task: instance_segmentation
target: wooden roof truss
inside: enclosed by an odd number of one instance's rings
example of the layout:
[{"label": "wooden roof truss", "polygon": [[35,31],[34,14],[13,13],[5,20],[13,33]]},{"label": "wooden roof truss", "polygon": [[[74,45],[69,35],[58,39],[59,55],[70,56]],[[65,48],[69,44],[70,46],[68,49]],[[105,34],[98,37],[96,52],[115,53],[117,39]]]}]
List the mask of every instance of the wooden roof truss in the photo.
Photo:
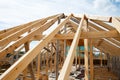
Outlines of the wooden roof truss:
[{"label": "wooden roof truss", "polygon": [[[91,39],[93,43],[93,46],[97,48],[103,52],[112,55],[120,55],[120,18],[118,17],[106,17],[98,16],[82,15],[78,15],[72,14],[68,15],[62,14],[58,14],[49,17],[43,18],[39,20],[34,21],[21,25],[8,29],[0,31],[0,60],[5,59],[6,59],[6,55],[9,53],[14,54],[16,53],[12,53],[17,49],[20,48],[18,51],[25,47],[26,51],[26,53],[21,57],[7,70],[3,73],[0,77],[1,80],[15,80],[22,71],[41,53],[51,52],[51,47],[46,45],[52,42],[55,43],[56,40],[63,40],[63,42],[60,44],[64,43],[64,39],[65,40],[73,40],[71,44],[71,46],[65,61],[59,77],[58,76],[58,80],[64,80],[68,78],[70,71],[69,69],[71,68],[74,57],[75,50],[78,45],[80,39],[85,39],[85,43],[86,49]],[[27,44],[29,44],[33,41],[39,41],[37,45],[34,48],[30,49],[29,50],[29,45],[25,45]],[[43,34],[46,30],[53,26],[54,24],[56,27],[47,34]],[[63,20],[58,24],[56,25],[56,22],[60,20]],[[54,47],[54,51],[55,53],[55,49]],[[9,43],[14,42],[11,44]],[[23,47],[20,46],[24,45]]]}]

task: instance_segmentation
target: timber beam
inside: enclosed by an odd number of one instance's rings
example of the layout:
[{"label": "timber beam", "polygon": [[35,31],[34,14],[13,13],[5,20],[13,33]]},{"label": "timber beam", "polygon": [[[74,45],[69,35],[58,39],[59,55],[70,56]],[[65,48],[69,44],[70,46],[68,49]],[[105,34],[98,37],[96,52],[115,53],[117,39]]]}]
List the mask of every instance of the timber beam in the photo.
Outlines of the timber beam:
[{"label": "timber beam", "polygon": [[[38,20],[34,22],[29,23],[16,28],[9,31],[5,33],[0,35],[0,44],[1,42],[0,46],[2,46],[9,43],[15,39],[15,38],[19,37],[26,32],[28,32],[32,29],[34,28],[37,29],[37,28],[42,26],[43,24],[47,22],[47,20],[55,18],[56,16],[59,17],[57,16],[62,17],[63,17],[63,14],[59,14],[61,15],[57,15],[50,17],[44,18],[40,20]],[[44,30],[45,30],[45,29],[44,28]]]},{"label": "timber beam", "polygon": [[[99,48],[103,50],[101,51],[106,50],[103,52],[107,51],[106,52],[112,55],[120,55],[119,52],[120,52],[120,48],[119,48],[115,46],[114,46],[108,42],[102,39],[102,41],[102,42],[101,41],[101,40],[99,40],[94,39],[93,44],[95,47],[99,49]],[[100,45],[96,45],[100,42],[99,41],[101,42],[101,44]]]},{"label": "timber beam", "polygon": [[50,21],[46,23],[40,27],[33,31],[32,31],[29,33],[28,34],[26,37],[23,37],[16,41],[15,43],[8,47],[0,51],[0,59],[4,58],[8,52],[9,53],[10,53],[17,48],[23,44],[28,41],[30,41],[31,38],[35,36],[34,35],[41,32],[41,33],[47,28],[48,28],[56,22],[59,16],[62,16],[60,15],[54,18]]},{"label": "timber beam", "polygon": [[[103,29],[97,26],[95,24],[93,24],[94,23],[88,22],[89,28],[91,28],[91,27],[93,28],[92,31],[100,32],[100,31],[106,31]],[[117,45],[120,45],[120,41],[118,41],[120,38],[119,36],[117,38],[112,38],[114,39],[117,40],[116,42],[114,41],[111,38],[106,38],[108,40]],[[119,35],[119,32],[118,32]],[[94,29],[94,30],[93,29]],[[117,39],[118,38],[118,39]],[[113,46],[114,46],[114,45]]]},{"label": "timber beam", "polygon": [[[97,39],[102,38],[116,38],[120,36],[118,32],[115,30],[111,30],[113,31],[104,31],[94,32],[96,31],[90,32],[82,32],[81,35],[80,39],[91,38],[99,38]],[[55,39],[63,39],[61,40],[66,39],[73,39],[75,34],[73,33],[69,33],[65,34],[56,34],[54,38]],[[33,39],[34,40],[39,40],[45,35],[35,35]]]},{"label": "timber beam", "polygon": [[[110,22],[112,17],[110,17],[108,16],[109,17],[105,16],[107,17],[99,16],[95,15],[97,16],[89,15],[86,14],[86,18],[92,20],[97,20],[101,21]],[[80,14],[75,14],[74,16],[78,18],[82,18],[82,15]]]},{"label": "timber beam", "polygon": [[117,18],[113,17],[112,18],[112,23],[118,32],[120,33],[120,22]]},{"label": "timber beam", "polygon": [[43,47],[49,43],[55,35],[56,33],[57,35],[57,33],[63,26],[64,24],[65,26],[65,22],[66,23],[68,19],[70,19],[72,15],[69,16],[61,23],[52,31],[41,40],[39,42],[37,46],[36,44],[36,47],[30,50],[25,54],[17,61],[15,62],[17,63],[15,63],[6,71],[0,76],[0,80],[15,80],[20,73],[29,65],[27,64],[31,64],[30,63],[39,53],[43,48]]},{"label": "timber beam", "polygon": [[114,30],[116,29],[112,26],[102,21],[94,20],[90,20],[97,24],[109,30]]},{"label": "timber beam", "polygon": [[58,78],[58,80],[68,80],[70,72],[72,65],[75,54],[76,48],[78,44],[81,33],[81,31],[84,19],[85,16],[83,16],[80,22],[79,26],[75,35],[72,43],[69,51],[68,50],[68,54],[66,58],[62,68],[60,74]]}]

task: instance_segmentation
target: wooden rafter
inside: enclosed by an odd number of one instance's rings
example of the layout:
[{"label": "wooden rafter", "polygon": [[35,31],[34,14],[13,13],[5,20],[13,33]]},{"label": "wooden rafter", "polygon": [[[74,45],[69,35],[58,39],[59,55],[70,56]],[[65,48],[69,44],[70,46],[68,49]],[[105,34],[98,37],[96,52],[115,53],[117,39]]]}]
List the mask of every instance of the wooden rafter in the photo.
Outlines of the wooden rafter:
[{"label": "wooden rafter", "polygon": [[[112,17],[109,17],[105,16],[107,17],[101,16],[99,16],[95,15],[97,16],[91,15],[87,15],[86,13],[86,18],[93,20],[97,20],[102,21],[110,22]],[[75,14],[75,17],[79,18],[78,19],[82,17],[82,15],[80,14],[76,15],[78,14]]]},{"label": "wooden rafter", "polygon": [[120,33],[120,21],[114,17],[112,17],[112,23],[118,32]]},{"label": "wooden rafter", "polygon": [[[88,39],[85,38],[84,41],[84,61],[85,71],[84,75],[85,75],[84,79],[85,77],[85,80],[89,80],[88,75],[89,75],[88,66],[89,66],[88,61],[89,54],[88,53]],[[82,26],[83,29],[83,32],[88,32],[88,21],[89,20],[85,19],[83,24],[83,28]],[[85,18],[86,18],[86,17],[85,16]]]},{"label": "wooden rafter", "polygon": [[[54,18],[55,16],[59,16],[58,15],[54,15],[52,16],[38,20],[34,21],[21,25],[15,27],[10,29],[11,30],[4,30],[5,33],[4,33],[0,35],[0,39],[2,39],[8,36],[9,36],[9,35],[21,30],[21,29],[25,28],[29,26],[30,27],[31,26],[35,26],[41,24],[43,24],[48,20]],[[38,24],[38,23],[39,23],[40,24]],[[34,25],[35,24],[37,25]]]},{"label": "wooden rafter", "polygon": [[78,44],[81,33],[82,26],[84,18],[84,16],[83,16],[78,27],[77,31],[75,35],[72,43],[69,51],[66,59],[63,65],[62,69],[58,78],[58,80],[67,80],[69,76],[72,65],[73,60],[75,55],[76,48]]},{"label": "wooden rafter", "polygon": [[52,20],[43,25],[35,30],[30,32],[26,37],[23,37],[18,40],[13,44],[5,49],[0,51],[0,55],[1,53],[0,58],[4,58],[4,56],[8,53],[10,53],[21,45],[27,41],[28,41],[36,34],[42,32],[47,28],[49,27],[56,22],[58,17],[62,15],[60,15],[56,17]]},{"label": "wooden rafter", "polygon": [[[30,25],[26,27],[21,29],[20,27],[21,30],[17,29],[20,30],[16,32],[15,31],[17,30],[15,29],[12,31],[10,31],[14,34],[12,34],[10,35],[9,34],[9,32],[2,35],[0,35],[4,37],[6,35],[9,35],[9,36],[6,37],[0,40],[0,44],[1,42],[0,46],[4,46],[3,45],[8,43],[12,41],[10,40],[12,40],[17,37],[18,37],[24,33],[27,32],[33,28],[37,26],[42,26],[40,25],[45,24],[43,23],[47,21],[47,19],[42,19],[44,20],[41,20]],[[24,27],[23,25],[22,27]],[[15,33],[14,33],[12,32],[15,32]],[[18,26],[18,28],[19,28],[19,27]]]},{"label": "wooden rafter", "polygon": [[92,20],[90,20],[97,24],[109,30],[114,30],[116,29],[112,26],[102,21]]},{"label": "wooden rafter", "polygon": [[[88,22],[88,25],[94,28],[99,31],[98,35],[101,31],[106,31],[103,29],[90,22]],[[120,43],[119,43],[113,40],[114,39],[116,40],[116,38],[110,39],[110,38],[106,38],[106,39],[119,46],[120,45]],[[108,26],[107,24],[105,24],[103,25],[103,23],[101,24],[102,26]],[[109,30],[112,30],[113,29],[114,30],[114,28],[108,28]],[[120,36],[119,33],[117,32],[118,35],[118,38],[119,38],[119,36]],[[76,27],[75,25],[77,24],[74,24],[74,27]],[[115,46],[111,44],[110,45]],[[104,34],[105,36],[106,34]],[[108,35],[110,35],[109,33]],[[98,36],[99,39],[99,36]],[[98,21],[99,22],[99,21]],[[110,27],[110,26],[109,26]],[[94,30],[93,30],[94,31]],[[102,38],[102,37],[101,37]],[[105,37],[104,37],[105,38]],[[109,43],[108,44],[109,44]]]},{"label": "wooden rafter", "polygon": [[93,58],[93,46],[92,42],[93,43],[91,38],[90,42],[89,46],[90,44],[90,80],[94,80],[94,71]]},{"label": "wooden rafter", "polygon": [[[94,24],[90,22],[89,21],[88,25],[95,29],[97,30],[95,31],[105,31],[105,30],[99,27],[98,27]],[[111,38],[105,38],[108,40],[112,42],[113,43],[114,43],[113,40],[109,39]],[[115,42],[118,43],[116,45],[120,44],[120,43]],[[114,38],[115,40],[117,39],[115,38]],[[118,36],[118,38],[119,38],[119,37]]]},{"label": "wooden rafter", "polygon": [[[29,51],[24,55],[14,64],[6,71],[0,76],[0,79],[3,80],[15,80],[17,76],[18,76],[20,72],[24,70],[27,66],[39,53],[44,46],[51,40],[60,29],[61,27],[62,29],[62,27],[67,21],[71,16],[72,15],[69,16],[61,23],[52,31],[54,32],[52,32],[47,35],[41,40],[40,41],[38,44],[37,46],[36,44],[36,47]],[[24,66],[21,66],[22,65]],[[13,75],[10,75],[11,74]]]},{"label": "wooden rafter", "polygon": [[[104,31],[103,29],[90,22],[88,22],[88,25],[96,29],[95,31],[98,30],[99,32]],[[101,22],[101,21],[97,21],[102,23],[101,26],[104,26],[106,28],[110,30],[116,30],[114,28],[109,28],[105,26],[109,26],[110,27],[109,25],[106,24]],[[113,40],[109,38],[106,38],[108,40],[114,43],[119,46],[120,43],[116,42]],[[118,35],[118,38],[112,38],[116,40],[117,39],[118,40],[119,39],[119,33],[117,32]],[[73,25],[75,27],[77,26],[77,24],[73,23]],[[109,43],[108,44],[115,47],[115,46]],[[108,47],[108,45],[106,45]],[[113,52],[111,52],[113,54]],[[93,29],[92,30],[94,31]],[[98,36],[99,39],[99,36]],[[75,29],[77,29],[75,28]],[[108,35],[110,35],[108,34]],[[99,23],[100,24],[100,23]],[[105,31],[106,32],[106,31]],[[105,37],[104,37],[105,38]],[[105,46],[105,45],[104,46]],[[119,48],[118,48],[119,49]],[[114,49],[113,49],[114,50]],[[109,51],[110,52],[110,51]]]},{"label": "wooden rafter", "polygon": [[[94,78],[93,63],[93,52],[95,51],[92,51],[93,46],[100,50],[100,52],[102,52],[115,56],[119,56],[120,54],[120,25],[120,18],[118,17],[110,17],[98,16],[84,15],[86,16],[80,15],[72,15],[72,14],[68,16],[63,14],[59,14],[33,21],[22,25],[16,26],[15,27],[0,31],[0,61],[7,61],[11,59],[15,61],[16,61],[13,65],[0,76],[0,80],[13,80],[17,79],[21,77],[21,73],[23,75],[22,78],[24,79],[28,79],[28,73],[32,74],[30,78],[34,80],[43,79],[48,76],[46,75],[42,76],[41,72],[46,70],[46,74],[48,74],[48,71],[55,71],[55,67],[57,72],[62,67],[58,80],[66,80],[70,77],[69,76],[75,55],[76,47],[85,45],[84,46],[85,49],[79,52],[84,52],[85,70],[85,80],[88,80],[88,76],[89,72],[88,69],[89,65],[88,63],[88,59],[90,59],[90,76],[91,80],[95,79]],[[30,45],[27,43],[38,40],[39,42],[33,49],[29,50]],[[34,65],[30,65],[31,62],[35,61],[37,64],[35,68],[37,71],[37,73],[34,73],[32,67]],[[18,53],[24,48],[25,48],[26,53],[21,56],[22,55]],[[52,28],[53,30],[48,33],[44,35],[44,32]],[[66,57],[66,54],[67,46],[71,46]],[[9,53],[13,54],[13,55],[9,57],[5,56]],[[59,25],[55,25],[57,20],[60,24]],[[17,59],[14,60],[13,56],[16,56],[17,54]],[[36,62],[35,59],[38,55],[38,59]],[[27,72],[27,67],[31,71]],[[88,46],[90,46],[90,51],[88,50]],[[56,54],[56,51],[62,54]],[[59,57],[59,66],[57,60]],[[50,61],[50,68],[48,68],[49,64]],[[45,69],[43,71],[42,65]],[[44,60],[44,65],[39,63],[43,63]],[[64,19],[60,22],[60,19]],[[58,49],[57,45],[58,46],[60,47]],[[88,53],[90,53],[90,57],[89,55]],[[57,33],[60,32],[60,34]],[[56,44],[59,43],[59,45]],[[55,56],[55,54],[56,55],[56,59]],[[77,61],[77,56],[76,59]],[[40,69],[41,66],[41,71]]]},{"label": "wooden rafter", "polygon": [[96,45],[99,43],[99,40],[95,40],[94,39],[93,44],[96,48],[103,48],[101,49],[108,51],[106,52],[112,55],[120,55],[118,52],[120,52],[120,48],[117,47],[112,45],[108,42],[104,40],[103,39],[100,45]]},{"label": "wooden rafter", "polygon": [[[115,38],[119,37],[119,35],[117,31],[115,30],[111,31],[100,31],[99,33],[94,31],[95,32],[82,32],[81,35],[80,39],[91,38],[99,38],[97,39],[102,38],[112,38],[117,37]],[[68,33],[66,34],[56,34],[54,38],[52,39],[73,39],[75,34],[73,33]],[[34,40],[39,40],[44,36],[46,35],[35,35],[33,39]]]},{"label": "wooden rafter", "polygon": [[[119,37],[119,35],[117,31],[115,30],[111,31],[100,31],[99,33],[94,31],[95,32],[82,32],[81,35],[80,39],[89,38],[106,38]],[[56,34],[55,39],[73,39],[73,36],[76,34],[70,33],[68,34]]]}]

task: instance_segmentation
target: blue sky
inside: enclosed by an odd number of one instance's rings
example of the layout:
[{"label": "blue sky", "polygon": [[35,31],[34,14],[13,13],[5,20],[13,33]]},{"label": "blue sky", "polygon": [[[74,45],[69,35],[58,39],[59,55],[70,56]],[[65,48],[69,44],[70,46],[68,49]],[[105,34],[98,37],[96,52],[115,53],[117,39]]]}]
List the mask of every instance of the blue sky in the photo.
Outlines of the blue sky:
[{"label": "blue sky", "polygon": [[85,14],[97,15],[110,16],[119,16],[120,12],[120,0],[0,0],[0,30],[8,28],[21,24],[38,19],[52,15],[60,13],[65,13],[70,14],[68,13]]}]

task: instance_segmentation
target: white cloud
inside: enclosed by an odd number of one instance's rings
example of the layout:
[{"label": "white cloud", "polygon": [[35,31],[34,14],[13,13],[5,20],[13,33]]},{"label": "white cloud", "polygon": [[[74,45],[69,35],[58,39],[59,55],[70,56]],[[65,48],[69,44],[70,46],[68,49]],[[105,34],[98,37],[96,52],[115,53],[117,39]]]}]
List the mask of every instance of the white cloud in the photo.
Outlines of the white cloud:
[{"label": "white cloud", "polygon": [[[116,7],[116,5],[111,3],[111,0],[75,0],[77,1],[73,0],[28,0],[30,1],[26,0],[0,0],[0,26],[10,27],[13,26],[28,22],[34,20],[44,17],[46,17],[54,14],[63,13],[77,13],[81,14],[85,13],[89,14],[106,15],[117,15],[120,13],[117,13],[119,10],[120,9]],[[120,0],[116,0],[117,3]],[[1,31],[1,27],[0,29]]]},{"label": "white cloud", "polygon": [[115,0],[116,2],[120,2],[120,0]]},{"label": "white cloud", "polygon": [[117,13],[119,12],[119,8],[115,5],[117,4],[113,4],[114,1],[108,0],[95,0],[93,1],[94,9],[97,9],[95,10],[99,12],[97,13],[103,13],[105,15],[119,15]]}]

